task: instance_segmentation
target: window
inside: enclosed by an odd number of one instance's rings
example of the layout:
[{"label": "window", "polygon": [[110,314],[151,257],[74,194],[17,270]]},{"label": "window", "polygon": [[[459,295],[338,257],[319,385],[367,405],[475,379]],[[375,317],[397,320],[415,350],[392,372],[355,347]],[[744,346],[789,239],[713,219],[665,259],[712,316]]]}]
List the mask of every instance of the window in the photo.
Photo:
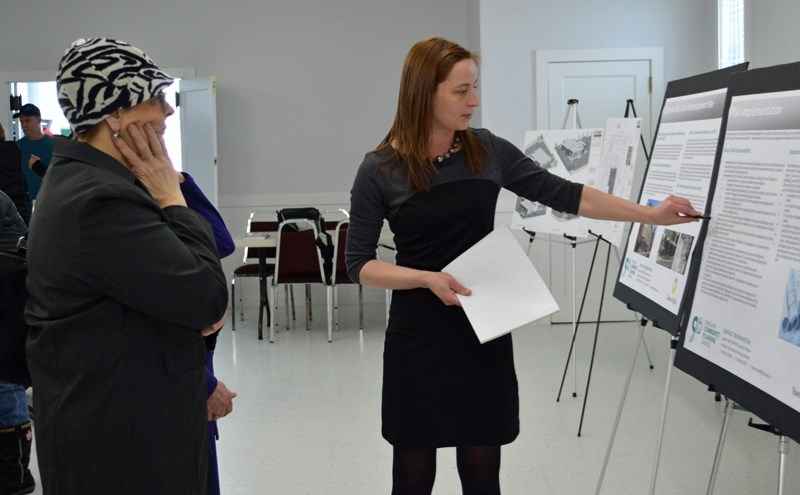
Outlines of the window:
[{"label": "window", "polygon": [[718,0],[718,67],[723,68],[743,62],[746,60],[745,45],[745,0]]}]

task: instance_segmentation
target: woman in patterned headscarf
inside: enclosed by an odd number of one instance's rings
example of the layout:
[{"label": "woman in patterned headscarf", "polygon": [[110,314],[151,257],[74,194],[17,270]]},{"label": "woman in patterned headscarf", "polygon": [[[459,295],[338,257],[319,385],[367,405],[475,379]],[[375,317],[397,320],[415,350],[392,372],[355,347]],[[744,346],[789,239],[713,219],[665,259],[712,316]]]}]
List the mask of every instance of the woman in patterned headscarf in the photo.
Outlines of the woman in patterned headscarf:
[{"label": "woman in patterned headscarf", "polygon": [[57,81],[59,102],[76,138],[55,142],[54,159],[43,182],[29,234],[28,253],[30,299],[26,311],[31,328],[27,348],[34,389],[34,413],[38,459],[45,494],[206,494],[208,457],[204,336],[223,325],[228,293],[211,227],[201,215],[189,208],[164,145],[165,120],[175,111],[164,101],[163,90],[173,82],[142,51],[124,42],[102,38],[76,41],[66,51],[59,66]]}]

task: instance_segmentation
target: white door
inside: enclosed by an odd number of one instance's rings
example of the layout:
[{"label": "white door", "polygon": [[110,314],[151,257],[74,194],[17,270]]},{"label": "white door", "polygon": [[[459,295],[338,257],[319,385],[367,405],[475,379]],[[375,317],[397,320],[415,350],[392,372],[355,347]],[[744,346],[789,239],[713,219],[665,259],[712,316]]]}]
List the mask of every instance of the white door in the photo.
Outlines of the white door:
[{"label": "white door", "polygon": [[[653,116],[657,116],[662,96],[654,96],[653,87],[661,88],[661,49],[629,49],[623,50],[562,50],[536,53],[537,83],[537,127],[543,129],[572,128],[578,119],[583,128],[604,127],[607,117],[624,117],[628,99],[633,100],[633,111],[641,118],[644,138],[648,152],[651,147],[651,134],[654,127]],[[574,252],[567,239],[553,237],[551,241],[549,261],[550,288],[561,309],[550,318],[555,323],[571,323],[579,311],[595,245],[595,238],[579,239]],[[634,314],[612,296],[619,267],[619,257],[624,247],[616,248],[612,245],[601,317],[602,321],[625,321],[634,319]],[[596,321],[601,299],[607,244],[601,241],[580,321]],[[646,163],[644,153],[640,150],[633,190],[636,199]],[[571,99],[578,100],[569,113]]]},{"label": "white door", "polygon": [[215,76],[210,76],[191,79],[184,79],[180,80],[178,107],[180,114],[182,169],[193,177],[200,188],[213,204],[218,207],[217,158],[216,111],[216,83]]}]

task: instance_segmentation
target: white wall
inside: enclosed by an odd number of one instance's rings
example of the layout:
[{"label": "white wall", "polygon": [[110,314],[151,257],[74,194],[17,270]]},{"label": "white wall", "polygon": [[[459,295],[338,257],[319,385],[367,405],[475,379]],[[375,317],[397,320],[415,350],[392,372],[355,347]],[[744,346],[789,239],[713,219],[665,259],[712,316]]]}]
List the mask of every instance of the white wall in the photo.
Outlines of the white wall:
[{"label": "white wall", "polygon": [[796,0],[749,0],[750,22],[748,29],[750,53],[750,68],[758,68],[800,61],[800,29],[798,29],[798,19],[800,19],[800,3]]},{"label": "white wall", "polygon": [[[223,215],[233,233],[243,232],[248,212],[292,204],[313,204],[323,207],[347,206],[353,173],[364,154],[384,136],[393,116],[402,61],[411,44],[426,35],[442,35],[482,52],[481,95],[483,108],[473,121],[519,144],[525,131],[534,123],[532,68],[533,49],[664,47],[666,81],[716,68],[716,0],[680,0],[645,2],[639,0],[575,1],[519,0],[240,0],[229,2],[197,0],[191,2],[78,0],[67,2],[1,0],[0,25],[0,72],[54,71],[65,48],[77,37],[108,36],[126,40],[143,49],[163,67],[192,67],[198,75],[217,74],[218,86],[219,193]],[[796,0],[760,0],[752,5],[752,61],[761,65],[790,61],[799,38],[794,25],[800,6]],[[238,252],[225,263],[229,270],[240,256]]]},{"label": "white wall", "polygon": [[403,0],[271,0],[166,2],[153,0],[129,2],[94,0],[2,2],[0,13],[0,71],[54,71],[65,48],[77,37],[106,36],[125,40],[144,50],[162,67],[195,67],[197,75],[216,74],[218,84],[219,204],[230,207],[291,203],[297,195],[322,195],[326,201],[347,201],[355,169],[367,150],[377,145],[392,122],[402,60],[412,43],[428,35],[440,35],[468,45],[468,0]]},{"label": "white wall", "polygon": [[[661,47],[664,51],[664,73],[666,81],[716,69],[716,0],[681,0],[646,2],[635,0],[609,0],[602,2],[587,0],[574,0],[553,2],[524,0],[483,0],[480,4],[482,67],[483,124],[498,134],[521,146],[525,130],[532,129],[535,123],[533,65],[533,50],[562,49]],[[664,96],[656,95],[656,102]]]}]

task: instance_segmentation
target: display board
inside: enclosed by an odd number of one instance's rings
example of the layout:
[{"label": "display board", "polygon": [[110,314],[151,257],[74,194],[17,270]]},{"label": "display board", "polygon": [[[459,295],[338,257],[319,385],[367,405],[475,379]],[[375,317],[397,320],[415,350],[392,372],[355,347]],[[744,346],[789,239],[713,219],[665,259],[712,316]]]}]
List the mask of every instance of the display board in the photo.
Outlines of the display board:
[{"label": "display board", "polygon": [[[628,199],[631,194],[641,131],[641,118],[608,118],[604,128],[526,131],[524,153],[541,167],[554,174],[572,181],[587,184],[604,192]],[[616,245],[622,244],[625,223],[595,220],[559,212],[533,201],[518,196],[511,219],[511,227],[546,234],[562,234],[574,237],[587,237],[590,230]]]},{"label": "display board", "polygon": [[[688,198],[697,211],[705,211],[711,186],[714,163],[721,130],[728,83],[732,74],[746,70],[747,63],[675,81],[668,83],[650,158],[645,174],[638,202],[643,205],[654,206],[671,194]],[[662,226],[634,223],[630,231],[613,294],[618,299],[658,327],[676,335],[685,301],[686,289],[703,222],[695,222],[673,226]]]},{"label": "display board", "polygon": [[800,318],[798,314],[800,283],[800,116],[800,66],[799,62],[735,74],[731,77],[723,122],[723,133],[717,155],[708,212],[711,218],[703,228],[698,267],[690,276],[690,291],[680,329],[680,345],[677,351],[675,365],[753,413],[788,437],[800,442]]}]

